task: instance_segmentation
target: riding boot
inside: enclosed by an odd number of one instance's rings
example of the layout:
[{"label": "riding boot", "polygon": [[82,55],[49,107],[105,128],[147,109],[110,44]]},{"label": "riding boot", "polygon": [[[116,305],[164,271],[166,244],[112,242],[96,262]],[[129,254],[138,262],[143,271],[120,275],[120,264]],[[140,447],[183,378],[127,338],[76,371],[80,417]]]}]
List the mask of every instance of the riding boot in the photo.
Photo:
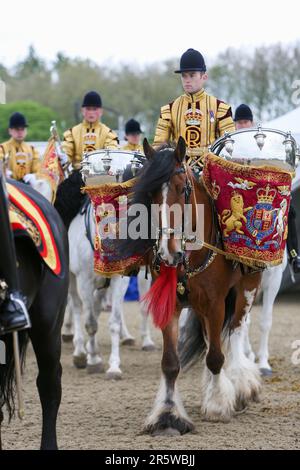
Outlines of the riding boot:
[{"label": "riding boot", "polygon": [[289,261],[290,265],[292,269],[295,274],[300,272],[300,258],[298,248],[298,241],[296,223],[296,212],[293,206],[291,204],[288,217],[288,230],[287,245]]},{"label": "riding boot", "polygon": [[6,190],[2,175],[0,173],[0,235],[1,245],[0,268],[0,279],[5,280],[0,285],[0,291],[2,302],[0,299],[0,335],[10,332],[31,327],[27,309],[25,303],[25,299],[22,295],[19,288],[19,284],[14,240],[9,220],[7,198]]}]

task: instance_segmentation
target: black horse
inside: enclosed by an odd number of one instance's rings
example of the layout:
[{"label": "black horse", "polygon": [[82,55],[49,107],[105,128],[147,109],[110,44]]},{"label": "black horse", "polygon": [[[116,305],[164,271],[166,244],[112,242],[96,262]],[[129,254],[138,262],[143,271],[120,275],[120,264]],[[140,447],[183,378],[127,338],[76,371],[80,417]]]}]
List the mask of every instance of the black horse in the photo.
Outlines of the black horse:
[{"label": "black horse", "polygon": [[[42,196],[25,184],[9,181],[30,198],[46,219],[52,231],[60,259],[61,267],[59,275],[54,274],[41,257],[31,239],[25,236],[18,236],[14,238],[20,290],[25,297],[32,327],[28,330],[18,332],[22,364],[25,356],[26,346],[29,337],[32,343],[38,366],[37,386],[42,408],[42,426],[41,449],[57,449],[56,426],[56,421],[61,399],[61,380],[62,368],[60,363],[61,351],[61,330],[67,298],[68,288],[68,243],[67,234],[63,222],[54,207]],[[6,352],[6,364],[0,364],[0,449],[1,447],[1,424],[4,416],[1,408],[5,407],[11,420],[15,410],[14,397],[15,393],[13,347],[11,333],[0,337],[5,344]],[[5,194],[1,191],[0,204],[7,209]],[[0,272],[0,278],[5,280],[5,272]],[[2,225],[0,235],[6,229],[11,229]],[[2,243],[0,236],[0,247]],[[5,223],[2,219],[1,224]]]}]

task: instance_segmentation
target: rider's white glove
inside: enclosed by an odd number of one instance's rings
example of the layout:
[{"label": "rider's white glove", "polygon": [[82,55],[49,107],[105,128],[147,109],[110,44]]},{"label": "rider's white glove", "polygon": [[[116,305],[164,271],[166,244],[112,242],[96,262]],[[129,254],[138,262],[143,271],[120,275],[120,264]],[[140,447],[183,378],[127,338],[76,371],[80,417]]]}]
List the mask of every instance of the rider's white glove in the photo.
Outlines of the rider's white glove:
[{"label": "rider's white glove", "polygon": [[31,173],[26,174],[23,178],[23,180],[25,183],[29,183],[31,185],[35,183],[36,182],[36,178],[35,174]]},{"label": "rider's white glove", "polygon": [[61,153],[57,156],[59,157],[60,164],[63,166],[67,164],[69,160],[67,155],[65,153]]},{"label": "rider's white glove", "polygon": [[7,178],[11,178],[13,174],[13,172],[11,170],[7,169],[5,170],[5,174]]}]

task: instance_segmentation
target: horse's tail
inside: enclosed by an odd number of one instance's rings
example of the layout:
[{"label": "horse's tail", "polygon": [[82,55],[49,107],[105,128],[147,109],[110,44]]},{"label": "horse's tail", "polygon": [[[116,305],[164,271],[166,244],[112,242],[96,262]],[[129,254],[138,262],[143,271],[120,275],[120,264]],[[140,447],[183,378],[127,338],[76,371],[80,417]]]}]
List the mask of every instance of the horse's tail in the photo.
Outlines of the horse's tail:
[{"label": "horse's tail", "polygon": [[[203,330],[202,324],[195,312],[190,307],[184,326],[181,328],[178,343],[178,353],[181,367],[186,370],[195,364],[199,358],[205,354],[207,346],[207,339]],[[234,313],[236,298],[236,293],[233,287],[229,292],[225,300],[225,316],[223,328],[223,332],[228,332],[230,325],[230,321]]]},{"label": "horse's tail", "polygon": [[231,214],[231,210],[227,209],[223,210],[221,218],[221,222],[224,224]]},{"label": "horse's tail", "polygon": [[[4,405],[7,409],[9,418],[9,422],[15,413],[15,375],[13,342],[13,338],[12,334],[8,334],[0,337],[1,352],[0,371],[0,410]],[[28,335],[26,331],[20,331],[18,334],[21,366],[23,372],[25,361],[26,348],[28,343]]]},{"label": "horse's tail", "polygon": [[74,170],[72,174],[61,183],[58,187],[54,204],[54,206],[60,215],[67,229],[68,229],[72,221],[78,213],[86,197],[86,195],[81,192],[81,188],[84,186],[84,182],[82,178],[81,174],[79,170]]}]

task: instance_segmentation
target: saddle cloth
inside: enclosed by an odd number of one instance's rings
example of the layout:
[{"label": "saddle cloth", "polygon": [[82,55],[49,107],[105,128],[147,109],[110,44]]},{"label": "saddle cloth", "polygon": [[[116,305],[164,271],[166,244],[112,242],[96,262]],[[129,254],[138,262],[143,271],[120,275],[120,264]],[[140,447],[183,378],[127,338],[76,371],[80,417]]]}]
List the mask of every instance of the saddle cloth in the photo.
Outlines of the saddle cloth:
[{"label": "saddle cloth", "polygon": [[[51,226],[40,206],[31,196],[32,191],[21,183],[6,183],[8,193],[9,203],[9,217],[15,237],[24,236],[30,237],[42,259],[53,272],[55,274],[59,276],[62,270],[59,252]],[[20,188],[24,186],[24,190]]]}]

